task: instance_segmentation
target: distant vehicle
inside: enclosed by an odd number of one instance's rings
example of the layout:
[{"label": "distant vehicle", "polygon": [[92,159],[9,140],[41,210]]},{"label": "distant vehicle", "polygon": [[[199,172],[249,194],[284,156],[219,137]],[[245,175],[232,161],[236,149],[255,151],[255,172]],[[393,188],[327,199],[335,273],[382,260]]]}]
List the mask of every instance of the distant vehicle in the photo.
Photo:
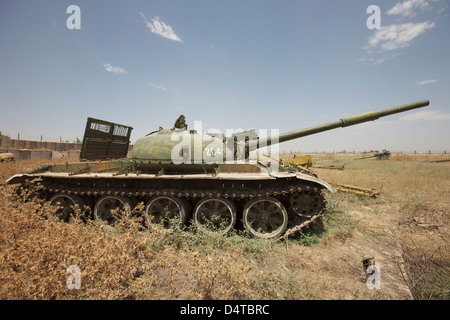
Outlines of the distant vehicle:
[{"label": "distant vehicle", "polygon": [[12,153],[0,153],[0,162],[9,161],[15,161],[15,155]]},{"label": "distant vehicle", "polygon": [[380,152],[376,151],[372,156],[368,156],[360,158],[356,158],[356,160],[366,159],[375,158],[378,160],[389,160],[390,155],[391,157],[391,152],[385,149],[384,149]]}]

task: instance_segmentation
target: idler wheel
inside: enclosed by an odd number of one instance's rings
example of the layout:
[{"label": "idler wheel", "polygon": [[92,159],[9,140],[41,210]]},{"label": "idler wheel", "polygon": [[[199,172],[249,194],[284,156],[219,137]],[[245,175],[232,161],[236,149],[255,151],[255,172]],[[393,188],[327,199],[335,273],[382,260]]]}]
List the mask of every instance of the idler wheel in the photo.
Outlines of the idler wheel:
[{"label": "idler wheel", "polygon": [[162,196],[158,196],[160,197],[151,198],[148,202],[145,208],[145,216],[147,224],[149,225],[153,223],[165,225],[163,226],[167,228],[177,225],[180,226],[185,224],[188,218],[187,209],[185,203],[181,199],[174,197]]},{"label": "idler wheel", "polygon": [[113,195],[104,195],[99,199],[95,205],[94,210],[94,216],[96,220],[100,220],[106,223],[111,225],[115,224],[118,220],[129,217],[134,206],[132,202],[129,198],[125,196]]},{"label": "idler wheel", "polygon": [[195,223],[201,230],[218,234],[225,234],[232,230],[236,221],[236,207],[230,200],[222,198],[205,198],[199,202],[194,209],[193,217]]},{"label": "idler wheel", "polygon": [[82,211],[85,204],[84,199],[80,196],[74,195],[60,194],[56,194],[50,198],[49,203],[52,206],[57,206],[58,208],[55,213],[57,217],[66,222],[70,220],[71,217],[79,217]]},{"label": "idler wheel", "polygon": [[247,202],[243,210],[243,224],[250,234],[257,237],[264,238],[268,238],[279,237],[285,232],[288,221],[288,215],[286,209],[280,201],[272,197],[267,197],[269,198],[254,199]]}]

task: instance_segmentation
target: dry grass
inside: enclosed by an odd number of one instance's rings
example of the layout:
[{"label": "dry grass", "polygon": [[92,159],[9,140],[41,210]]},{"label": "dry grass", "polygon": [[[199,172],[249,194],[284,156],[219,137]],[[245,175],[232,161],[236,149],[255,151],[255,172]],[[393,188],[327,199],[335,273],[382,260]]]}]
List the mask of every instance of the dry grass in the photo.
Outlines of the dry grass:
[{"label": "dry grass", "polygon": [[[345,170],[331,170],[323,169],[317,170],[322,178],[332,183],[337,183],[353,185],[369,188],[373,188],[381,192],[381,196],[375,200],[370,199],[359,200],[356,205],[364,206],[366,202],[374,215],[382,216],[391,223],[398,224],[395,231],[405,264],[405,268],[402,272],[406,282],[414,298],[419,299],[449,299],[450,281],[449,219],[450,205],[450,162],[433,163],[433,160],[449,159],[448,155],[412,154],[394,154],[389,161],[367,160],[351,160],[361,155],[347,155],[335,156],[334,162],[346,163]],[[359,229],[369,236],[370,232],[382,233],[387,230],[375,225],[369,220],[365,219],[359,223]],[[356,206],[348,195],[343,201],[343,205],[349,211]],[[322,155],[316,158],[316,162],[329,157]]]},{"label": "dry grass", "polygon": [[[407,284],[416,299],[447,299],[449,287],[448,215],[450,190],[449,178],[450,163],[427,163],[415,156],[393,156],[390,161],[365,160],[353,161],[345,154],[346,170],[316,170],[320,177],[332,183],[342,183],[377,189],[382,193],[377,199],[368,199],[346,194],[326,194],[330,206],[322,227],[297,239],[281,243],[235,235],[224,237],[209,236],[192,230],[143,229],[139,221],[132,220],[111,229],[94,221],[62,223],[53,216],[54,209],[36,200],[16,199],[12,187],[1,184],[0,192],[0,299],[408,299],[408,295],[402,286]],[[369,290],[366,285],[366,275],[361,260],[371,255],[382,269],[382,290]],[[44,162],[32,161],[0,164],[0,181],[4,181],[13,174],[29,170]],[[67,267],[77,265],[81,271],[81,289],[67,289]],[[405,268],[401,269],[396,264],[405,260]],[[315,163],[328,155],[315,156]],[[335,161],[341,161],[338,155],[333,155]]]}]

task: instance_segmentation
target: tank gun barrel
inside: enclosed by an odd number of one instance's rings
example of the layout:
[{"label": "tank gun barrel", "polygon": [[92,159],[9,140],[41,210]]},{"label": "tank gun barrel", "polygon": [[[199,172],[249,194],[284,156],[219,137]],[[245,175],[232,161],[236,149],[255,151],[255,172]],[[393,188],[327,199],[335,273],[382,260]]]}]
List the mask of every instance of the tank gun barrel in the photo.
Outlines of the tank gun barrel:
[{"label": "tank gun barrel", "polygon": [[279,143],[326,131],[341,127],[345,127],[379,119],[379,118],[415,109],[424,107],[429,105],[429,100],[422,100],[419,101],[390,108],[378,111],[373,111],[353,116],[348,117],[332,122],[307,128],[293,131],[273,136],[256,139],[256,149],[263,147],[269,146],[273,144]]}]

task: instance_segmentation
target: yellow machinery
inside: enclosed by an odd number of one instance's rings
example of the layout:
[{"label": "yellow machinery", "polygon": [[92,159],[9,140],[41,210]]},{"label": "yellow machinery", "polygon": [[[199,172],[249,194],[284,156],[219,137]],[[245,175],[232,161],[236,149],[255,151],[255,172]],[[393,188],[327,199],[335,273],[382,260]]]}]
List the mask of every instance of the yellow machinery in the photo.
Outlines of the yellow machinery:
[{"label": "yellow machinery", "polygon": [[15,159],[15,157],[13,153],[0,153],[0,162],[7,161],[14,161]]},{"label": "yellow machinery", "polygon": [[374,189],[369,189],[346,185],[336,184],[338,185],[333,185],[334,188],[339,191],[357,194],[363,196],[373,197],[373,198],[380,194],[379,193],[378,191]]},{"label": "yellow machinery", "polygon": [[294,158],[287,160],[282,161],[284,164],[299,165],[305,168],[309,168],[312,167],[312,160],[310,155],[301,156],[297,157],[298,156],[294,155]]},{"label": "yellow machinery", "polygon": [[[313,166],[312,161],[311,155],[299,156],[294,155],[294,158],[287,160],[281,160],[281,163],[285,165],[293,166],[300,170],[306,171],[309,173],[314,174],[309,168]],[[380,193],[374,189],[368,189],[354,186],[339,184],[332,185],[337,191],[357,194],[358,195],[371,197],[375,197]]]}]

